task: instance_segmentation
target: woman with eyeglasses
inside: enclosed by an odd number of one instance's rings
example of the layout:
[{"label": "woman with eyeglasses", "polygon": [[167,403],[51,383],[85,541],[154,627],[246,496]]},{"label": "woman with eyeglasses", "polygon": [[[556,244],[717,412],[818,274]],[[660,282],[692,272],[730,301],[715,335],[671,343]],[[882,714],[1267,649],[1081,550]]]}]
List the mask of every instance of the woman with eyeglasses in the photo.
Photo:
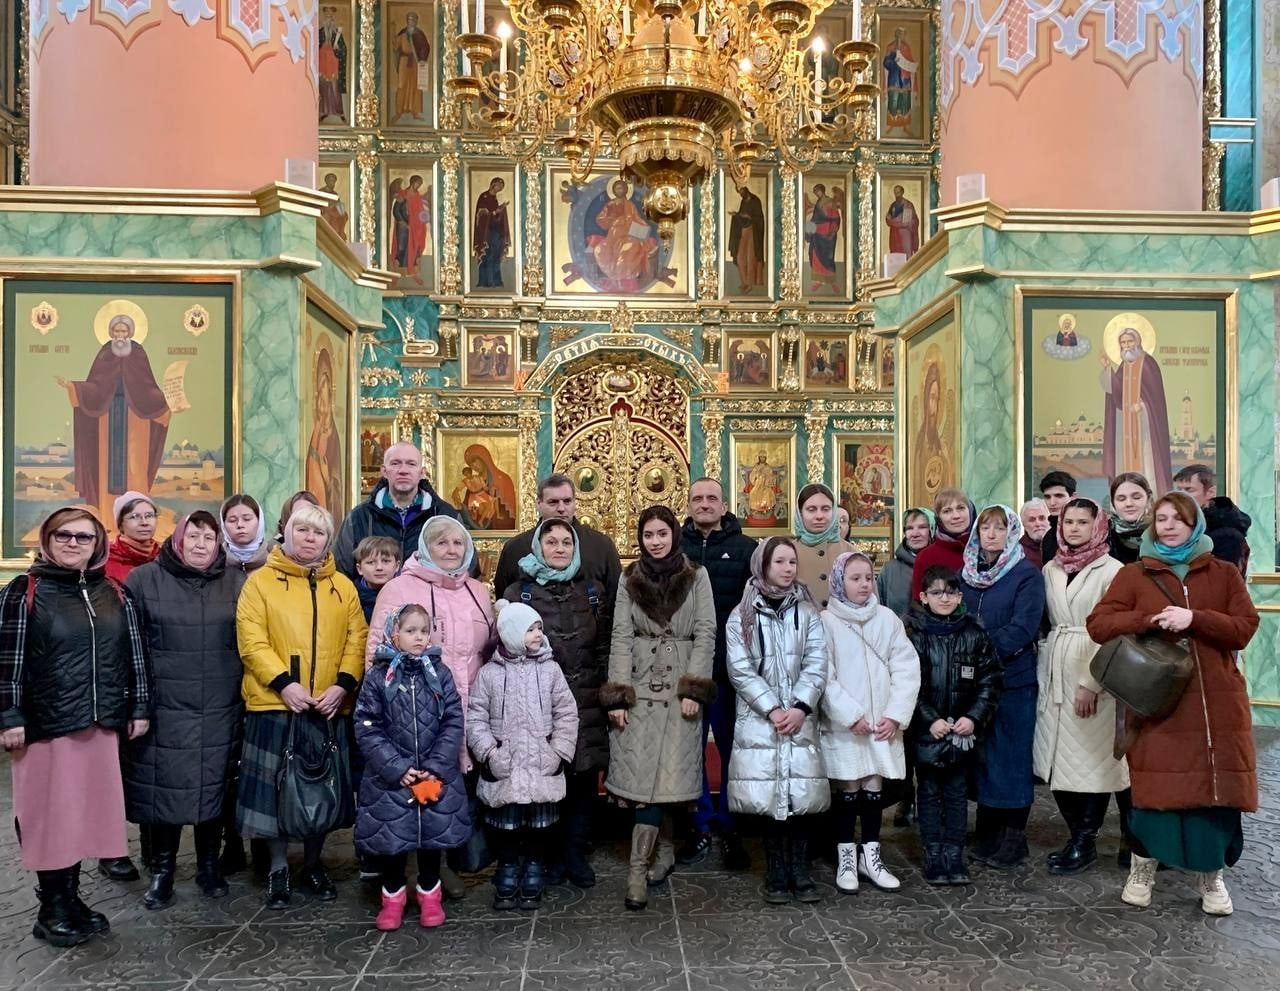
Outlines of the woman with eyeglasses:
[{"label": "woman with eyeglasses", "polygon": [[159,555],[161,544],[155,539],[158,517],[157,508],[150,498],[137,491],[129,491],[117,498],[113,508],[117,537],[110,542],[106,567],[106,575],[117,582],[123,583],[134,568],[152,561]]},{"label": "woman with eyeglasses", "polygon": [[109,928],[105,916],[91,910],[79,897],[80,862],[86,858],[117,858],[126,852],[125,812],[119,753],[120,734],[133,739],[148,733],[151,699],[146,652],[133,600],[126,590],[106,575],[107,535],[101,523],[85,508],[69,507],[56,510],[40,528],[40,551],[29,571],[10,582],[0,597],[0,740],[12,756],[13,815],[24,868],[38,872],[40,906],[32,935],[60,947],[76,945]]}]

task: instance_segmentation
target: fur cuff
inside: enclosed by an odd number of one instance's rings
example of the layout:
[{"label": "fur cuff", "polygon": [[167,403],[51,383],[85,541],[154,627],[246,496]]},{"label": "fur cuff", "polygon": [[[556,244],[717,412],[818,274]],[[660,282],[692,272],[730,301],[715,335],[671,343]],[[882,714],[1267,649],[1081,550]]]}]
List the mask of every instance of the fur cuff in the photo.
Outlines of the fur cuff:
[{"label": "fur cuff", "polygon": [[682,699],[689,699],[708,706],[715,698],[717,693],[716,685],[712,679],[684,675],[679,679],[677,687],[677,696]]},{"label": "fur cuff", "polygon": [[632,686],[607,681],[601,688],[599,694],[601,705],[607,710],[629,709],[636,704],[636,692]]}]

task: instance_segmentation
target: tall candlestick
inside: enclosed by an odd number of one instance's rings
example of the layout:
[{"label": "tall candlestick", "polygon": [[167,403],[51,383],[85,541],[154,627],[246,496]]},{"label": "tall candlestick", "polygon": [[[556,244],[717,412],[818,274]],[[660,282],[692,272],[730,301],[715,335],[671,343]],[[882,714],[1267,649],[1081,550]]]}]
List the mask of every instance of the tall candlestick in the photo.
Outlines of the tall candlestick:
[{"label": "tall candlestick", "polygon": [[479,34],[484,32],[484,0],[476,0],[475,5],[475,12],[474,29],[475,33]]},{"label": "tall candlestick", "polygon": [[852,40],[859,41],[862,37],[862,10],[860,0],[854,0],[853,7]]}]

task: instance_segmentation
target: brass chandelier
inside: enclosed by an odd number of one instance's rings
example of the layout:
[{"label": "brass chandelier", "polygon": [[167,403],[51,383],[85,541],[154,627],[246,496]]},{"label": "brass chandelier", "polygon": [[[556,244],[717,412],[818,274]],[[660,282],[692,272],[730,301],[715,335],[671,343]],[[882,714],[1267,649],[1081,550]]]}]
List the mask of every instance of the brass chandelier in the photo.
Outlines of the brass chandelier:
[{"label": "brass chandelier", "polygon": [[747,182],[753,162],[774,149],[783,163],[800,172],[814,164],[822,147],[865,136],[877,87],[865,78],[878,48],[861,38],[860,0],[854,0],[854,37],[832,44],[813,34],[817,18],[833,0],[507,0],[513,26],[485,14],[485,0],[459,0],[461,74],[447,81],[471,123],[498,131],[505,152],[526,161],[550,141],[569,164],[574,183],[585,182],[603,148],[617,157],[622,176],[646,187],[645,210],[665,242],[673,237],[676,224],[687,217],[690,187],[707,179],[720,153],[738,185]]}]

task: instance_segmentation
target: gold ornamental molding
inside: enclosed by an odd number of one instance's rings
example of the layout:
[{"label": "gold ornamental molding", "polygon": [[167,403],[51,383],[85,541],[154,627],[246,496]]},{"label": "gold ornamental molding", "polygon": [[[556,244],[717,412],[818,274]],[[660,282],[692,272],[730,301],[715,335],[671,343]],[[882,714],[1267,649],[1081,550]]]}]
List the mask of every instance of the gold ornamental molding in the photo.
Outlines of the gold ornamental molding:
[{"label": "gold ornamental molding", "polygon": [[[317,247],[326,256],[345,274],[360,286],[377,289],[384,292],[389,289],[396,276],[390,272],[365,267],[347,242],[339,236],[328,223],[317,223]],[[384,325],[379,321],[375,326],[380,328]]]},{"label": "gold ornamental molding", "polygon": [[227,190],[163,190],[46,186],[0,186],[0,212],[94,213],[174,215],[266,216],[280,212],[295,213],[319,218],[321,209],[330,201],[328,195],[308,188],[280,182],[271,184],[250,192]]},{"label": "gold ornamental molding", "polygon": [[712,394],[716,389],[715,380],[689,350],[667,342],[648,334],[636,333],[612,333],[600,332],[583,337],[551,350],[527,378],[524,387],[528,392],[544,390],[557,370],[567,363],[601,351],[629,351],[646,352],[685,371],[700,391]]}]

